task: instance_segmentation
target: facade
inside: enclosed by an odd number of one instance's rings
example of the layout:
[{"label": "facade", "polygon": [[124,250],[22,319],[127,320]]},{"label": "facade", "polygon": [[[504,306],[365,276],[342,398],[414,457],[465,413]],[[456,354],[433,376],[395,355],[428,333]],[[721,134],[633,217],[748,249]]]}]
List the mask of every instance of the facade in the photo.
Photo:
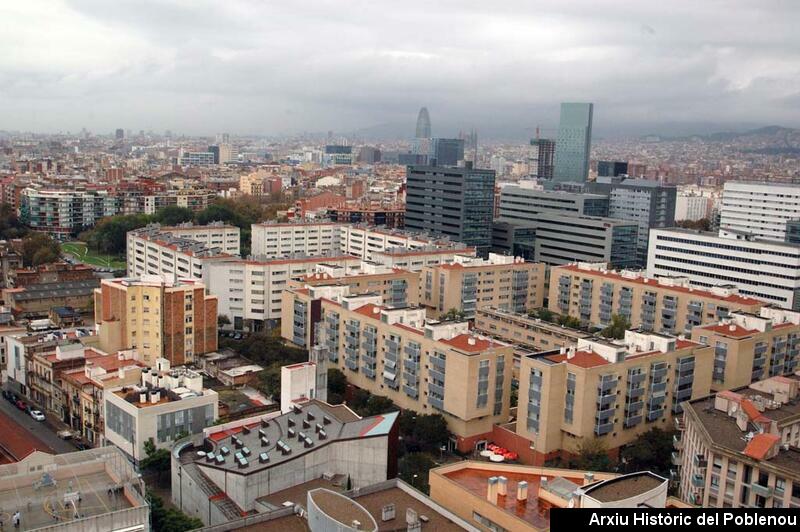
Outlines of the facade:
[{"label": "facade", "polygon": [[91,313],[92,293],[99,284],[99,279],[93,278],[89,280],[66,281],[60,282],[34,284],[21,288],[8,288],[1,291],[5,302],[17,318],[41,318],[48,317],[52,308],[57,307],[71,307],[80,313]]},{"label": "facade", "polygon": [[551,311],[559,314],[572,316],[591,326],[603,327],[611,323],[613,315],[619,315],[627,319],[632,327],[672,334],[689,334],[695,326],[717,323],[733,311],[758,312],[763,303],[756,299],[739,295],[735,287],[713,287],[709,289],[697,289],[690,286],[687,279],[678,277],[651,278],[643,276],[640,272],[607,270],[604,264],[585,264],[579,263],[551,268],[548,304]]},{"label": "facade", "polygon": [[208,166],[216,164],[218,161],[218,155],[211,151],[204,152],[182,152],[180,158],[179,164],[182,166]]},{"label": "facade", "polygon": [[758,183],[734,181],[729,181],[724,184],[720,213],[720,229],[753,234],[757,238],[767,240],[784,241],[786,234],[786,222],[800,218],[800,185],[783,183]]},{"label": "facade", "polygon": [[[362,419],[344,405],[334,406],[311,399],[302,405],[295,405],[289,412],[269,414],[204,429],[199,435],[179,441],[172,449],[172,503],[189,516],[199,518],[207,525],[217,525],[240,519],[247,514],[271,513],[287,501],[303,503],[295,498],[298,490],[313,482],[322,482],[324,478],[348,479],[353,488],[361,489],[396,476],[397,412]],[[279,525],[274,530],[284,530]]]},{"label": "facade", "polygon": [[792,244],[758,239],[749,234],[720,230],[719,234],[679,229],[652,229],[648,251],[647,272],[648,277],[675,276],[686,276],[694,287],[706,288],[722,284],[732,284],[738,287],[740,294],[759,299],[765,302],[796,311],[800,309],[800,278],[796,277],[800,265],[800,247]]},{"label": "facade", "polygon": [[521,257],[526,260],[531,261],[535,260],[535,238],[536,228],[535,223],[528,223],[520,224],[494,220],[492,227],[492,252],[504,255],[509,255],[517,257]]},{"label": "facade", "polygon": [[174,365],[192,364],[198,355],[217,350],[217,330],[218,301],[216,295],[206,295],[204,285],[196,281],[188,280],[170,283],[162,278],[145,275],[139,278],[117,279],[104,279],[100,287],[95,290],[95,322],[99,330],[100,348],[108,353],[134,348],[143,363],[151,366],[157,359],[164,358]]},{"label": "facade", "polygon": [[493,307],[482,307],[476,310],[474,325],[476,331],[529,350],[538,351],[551,351],[555,349],[577,345],[578,340],[590,338],[591,334],[585,331],[570,328],[531,317],[524,313],[518,313]]},{"label": "facade", "polygon": [[674,476],[680,498],[690,504],[707,508],[785,508],[800,509],[800,408],[798,404],[800,381],[797,375],[779,376],[752,383],[747,387],[722,392],[685,403],[683,417],[677,425],[681,433],[674,439],[676,450],[673,454]]},{"label": "facade", "polygon": [[455,244],[450,248],[432,245],[417,249],[391,248],[384,251],[374,251],[370,253],[374,262],[390,267],[412,271],[419,271],[425,266],[441,264],[453,262],[457,256],[475,256],[475,248]]},{"label": "facade", "polygon": [[475,169],[469,164],[464,168],[459,168],[432,166],[408,166],[406,180],[407,185],[405,225],[407,229],[426,232],[433,235],[446,236],[452,239],[477,248],[479,253],[487,253],[491,245],[491,230],[494,208],[495,171]]},{"label": "facade", "polygon": [[221,248],[214,247],[210,248],[201,242],[162,231],[160,227],[152,225],[127,233],[127,272],[130,277],[139,277],[145,275],[163,276],[173,279],[203,279],[203,265],[213,262],[239,259],[237,257],[223,252]]},{"label": "facade", "polygon": [[800,313],[785,310],[774,307],[762,307],[759,313],[753,313],[734,311],[721,323],[695,327],[692,331],[692,340],[714,347],[715,351],[711,386],[713,391],[726,390],[742,387],[768,377],[795,374],[800,360]]},{"label": "facade", "polygon": [[514,223],[536,223],[544,215],[554,214],[580,216],[596,216],[603,217],[608,216],[609,208],[609,199],[607,195],[561,191],[545,190],[537,188],[531,184],[524,183],[515,185],[504,186],[501,190],[498,219]]},{"label": "facade", "polygon": [[516,432],[531,441],[538,461],[576,455],[584,442],[597,439],[611,452],[631,442],[653,427],[671,428],[673,416],[681,413],[683,402],[709,394],[713,359],[713,348],[694,342],[664,335],[636,330],[628,330],[623,341],[611,341],[599,339],[580,339],[575,347],[532,354],[521,358],[518,414]]},{"label": "facade", "polygon": [[329,209],[329,214],[332,221],[337,223],[356,224],[366,224],[374,226],[381,226],[391,229],[402,229],[404,226],[405,209],[401,206],[396,207],[390,206],[385,207],[381,206],[376,207],[343,206]]},{"label": "facade", "polygon": [[69,240],[85,229],[93,227],[100,218],[119,214],[122,202],[115,196],[104,190],[55,190],[27,188],[21,192],[19,212],[21,221],[36,231],[44,232],[58,240]]},{"label": "facade", "polygon": [[172,235],[175,237],[194,241],[202,244],[210,249],[215,248],[221,250],[222,253],[239,256],[240,252],[240,230],[237,226],[228,225],[222,222],[214,222],[207,225],[195,225],[190,222],[171,227],[154,225],[160,232]]},{"label": "facade", "polygon": [[510,395],[512,346],[470,334],[467,322],[425,321],[425,310],[418,308],[393,308],[381,306],[380,295],[338,296],[332,294],[314,301],[309,290],[295,289],[287,297],[282,320],[292,324],[292,335],[286,339],[292,341],[295,336],[304,337],[308,329],[316,330],[314,341],[318,362],[323,361],[342,370],[352,385],[389,398],[401,408],[423,413],[441,413],[456,437],[455,445],[460,451],[468,452],[492,430],[493,424],[508,421]]},{"label": "facade", "polygon": [[529,165],[529,173],[534,177],[549,180],[553,178],[554,169],[555,143],[552,139],[546,139],[538,138],[536,139],[531,139],[530,143],[533,148]]},{"label": "facade", "polygon": [[552,266],[577,262],[606,262],[617,268],[627,268],[636,265],[636,251],[638,239],[638,223],[598,217],[547,214],[539,219],[536,225],[535,249],[534,258],[535,262],[542,262]]},{"label": "facade", "polygon": [[141,380],[138,385],[122,388],[105,394],[105,438],[107,442],[117,446],[127,457],[138,463],[145,455],[145,442],[151,440],[157,448],[169,448],[175,440],[186,435],[199,434],[218,419],[218,396],[215,391],[203,388],[201,374],[185,368],[171,368],[167,359],[158,359],[153,368],[141,371]]},{"label": "facade", "polygon": [[597,161],[597,177],[611,177],[628,176],[628,163],[621,161]]},{"label": "facade", "polygon": [[605,194],[609,197],[609,204],[608,217],[617,219],[636,222],[638,226],[638,233],[637,254],[639,265],[643,266],[646,264],[649,239],[649,229],[654,228],[674,227],[677,188],[673,185],[664,185],[655,181],[639,179],[607,178],[599,178],[593,183],[587,184],[587,189],[592,192],[597,192]]},{"label": "facade", "polygon": [[695,221],[708,218],[710,215],[712,201],[709,197],[691,193],[679,192],[676,197],[675,217],[675,221]]},{"label": "facade", "polygon": [[560,121],[556,147],[554,177],[554,181],[572,181],[583,182],[587,181],[589,172],[589,156],[591,147],[593,104],[589,103],[561,103]]},{"label": "facade", "polygon": [[420,273],[420,294],[421,302],[430,316],[440,317],[455,309],[469,319],[474,318],[477,309],[489,306],[516,312],[523,312],[529,309],[541,307],[544,299],[546,270],[545,264],[526,262],[518,257],[497,255],[490,252],[488,259],[469,257],[455,257],[453,263],[424,267]]},{"label": "facade", "polygon": [[268,259],[284,257],[295,255],[320,256],[329,254],[339,249],[339,229],[337,224],[329,222],[317,223],[273,223],[265,222],[252,225],[251,232],[252,243],[251,248],[252,255],[260,259]]},{"label": "facade", "polygon": [[340,225],[338,229],[339,251],[351,255],[356,256],[368,261],[376,260],[376,253],[387,251],[420,250],[435,248],[443,250],[463,249],[465,245],[447,238],[439,237],[407,231],[393,230],[366,226]]},{"label": "facade", "polygon": [[668,496],[668,480],[649,472],[641,472],[622,475],[575,470],[470,461],[463,461],[431,469],[429,475],[431,499],[481,531],[547,532],[551,530],[550,508],[592,508],[610,510],[618,508],[660,508],[675,506],[675,501]]},{"label": "facade", "polygon": [[252,260],[226,261],[214,262],[204,267],[203,277],[209,293],[216,295],[219,301],[218,314],[227,316],[236,330],[257,331],[281,318],[281,294],[292,279],[310,274],[316,271],[320,264],[340,266],[346,272],[360,270],[361,259],[348,255],[337,254],[329,256],[287,258],[256,261]]},{"label": "facade", "polygon": [[457,166],[459,162],[464,160],[464,149],[465,143],[464,139],[434,138],[430,140],[432,144],[431,149],[432,156],[435,161],[434,165],[439,166]]}]

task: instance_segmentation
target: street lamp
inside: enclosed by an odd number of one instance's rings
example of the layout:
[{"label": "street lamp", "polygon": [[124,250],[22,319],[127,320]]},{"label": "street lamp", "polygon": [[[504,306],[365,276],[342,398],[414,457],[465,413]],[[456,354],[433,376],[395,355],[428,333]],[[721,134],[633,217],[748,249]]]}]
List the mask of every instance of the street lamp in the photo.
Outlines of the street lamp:
[{"label": "street lamp", "polygon": [[416,488],[416,479],[418,478],[418,474],[413,474],[412,481],[412,486]]}]

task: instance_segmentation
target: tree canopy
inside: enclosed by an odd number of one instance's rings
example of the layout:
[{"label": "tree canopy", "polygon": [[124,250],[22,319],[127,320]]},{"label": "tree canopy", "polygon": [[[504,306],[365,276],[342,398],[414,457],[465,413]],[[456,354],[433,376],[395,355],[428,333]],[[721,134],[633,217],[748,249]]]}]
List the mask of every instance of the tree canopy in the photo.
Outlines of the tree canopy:
[{"label": "tree canopy", "polygon": [[154,532],[184,532],[203,527],[203,522],[199,519],[190,517],[175,508],[165,508],[163,500],[157,495],[151,491],[147,489],[146,498],[150,506],[151,521]]},{"label": "tree canopy", "polygon": [[630,328],[630,322],[623,316],[616,314],[612,316],[612,320],[610,324],[600,331],[600,335],[607,338],[618,339],[623,339],[625,336],[625,331]]},{"label": "tree canopy", "polygon": [[23,239],[21,251],[23,265],[29,267],[56,261],[60,256],[60,247],[58,243],[46,234],[33,232]]},{"label": "tree canopy", "polygon": [[432,458],[427,454],[423,453],[409,453],[398,460],[398,473],[400,478],[417,489],[428,494],[430,489],[428,478],[430,469],[434,468],[436,465]]},{"label": "tree canopy", "polygon": [[672,439],[674,432],[664,430],[655,427],[641,435],[630,444],[624,447],[621,452],[621,466],[624,472],[651,471],[662,476],[668,476],[671,454],[674,449]]},{"label": "tree canopy", "polygon": [[173,226],[182,223],[188,222],[194,220],[194,213],[190,208],[175,206],[168,206],[158,211],[154,216],[154,221],[166,226]]}]

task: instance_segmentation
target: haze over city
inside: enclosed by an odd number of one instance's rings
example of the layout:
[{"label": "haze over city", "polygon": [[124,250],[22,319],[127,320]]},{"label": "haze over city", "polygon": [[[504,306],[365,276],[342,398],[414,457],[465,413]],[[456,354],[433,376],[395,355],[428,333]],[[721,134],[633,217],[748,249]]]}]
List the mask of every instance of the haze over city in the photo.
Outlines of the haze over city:
[{"label": "haze over city", "polygon": [[116,127],[210,135],[218,131],[273,135],[313,131],[362,132],[368,137],[404,138],[419,106],[431,108],[436,135],[452,135],[459,129],[477,127],[489,137],[525,137],[527,127],[557,125],[559,101],[594,101],[597,106],[595,134],[608,137],[647,133],[686,134],[777,124],[790,127],[800,125],[800,38],[796,31],[800,5],[790,1],[760,2],[597,2],[519,1],[496,4],[481,2],[356,2],[343,7],[339,2],[173,1],[32,0],[3,2],[0,6],[0,130],[45,132],[112,131]]}]

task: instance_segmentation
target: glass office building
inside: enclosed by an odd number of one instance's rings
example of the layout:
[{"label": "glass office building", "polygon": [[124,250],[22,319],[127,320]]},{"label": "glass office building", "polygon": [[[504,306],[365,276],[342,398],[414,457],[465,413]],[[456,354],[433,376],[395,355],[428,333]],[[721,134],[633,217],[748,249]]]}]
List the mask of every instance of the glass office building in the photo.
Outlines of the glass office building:
[{"label": "glass office building", "polygon": [[589,167],[589,157],[591,144],[593,104],[589,103],[561,103],[559,131],[556,145],[554,181],[573,181],[584,182],[588,179]]}]

